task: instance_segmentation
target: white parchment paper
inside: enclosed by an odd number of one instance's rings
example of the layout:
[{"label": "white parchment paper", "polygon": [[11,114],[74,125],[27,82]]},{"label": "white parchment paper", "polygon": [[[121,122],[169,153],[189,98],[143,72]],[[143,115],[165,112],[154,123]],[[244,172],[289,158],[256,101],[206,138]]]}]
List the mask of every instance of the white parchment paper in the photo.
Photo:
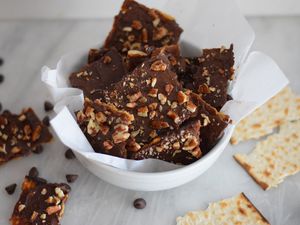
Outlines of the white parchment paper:
[{"label": "white parchment paper", "polygon": [[[181,46],[184,54],[193,55],[199,55],[202,48],[220,47],[222,45],[229,46],[232,42],[234,46],[236,74],[236,79],[233,84],[231,91],[234,100],[227,102],[221,110],[228,114],[232,119],[236,123],[262,104],[288,84],[288,81],[280,69],[272,59],[260,52],[253,52],[248,55],[248,52],[254,40],[254,33],[243,16],[239,12],[234,2],[230,0],[190,0],[187,5],[185,1],[177,0],[171,0],[167,2],[162,10],[172,14],[184,29]],[[83,95],[81,90],[70,87],[68,80],[70,73],[75,71],[86,63],[87,57],[88,49],[75,51],[63,56],[57,65],[56,69],[52,70],[45,66],[42,68],[42,80],[46,85],[55,103],[55,111],[58,115],[51,120],[51,124],[57,135],[64,144],[88,160],[94,161],[118,168],[128,170],[143,172],[171,170],[179,166],[161,160],[149,159],[137,161],[133,160],[123,159],[105,154],[95,153],[92,147],[78,126],[74,117],[74,112],[83,108]],[[101,45],[90,46],[93,47]]]}]

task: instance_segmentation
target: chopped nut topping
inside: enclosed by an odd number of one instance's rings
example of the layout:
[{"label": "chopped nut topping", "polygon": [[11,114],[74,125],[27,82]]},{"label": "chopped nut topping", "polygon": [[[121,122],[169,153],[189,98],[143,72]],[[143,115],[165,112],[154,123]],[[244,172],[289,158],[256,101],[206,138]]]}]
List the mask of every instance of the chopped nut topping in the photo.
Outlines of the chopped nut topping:
[{"label": "chopped nut topping", "polygon": [[176,150],[180,149],[180,144],[177,140],[177,142],[173,143],[173,148]]},{"label": "chopped nut topping", "polygon": [[168,83],[165,87],[165,91],[166,91],[169,96],[172,91],[174,87],[173,85],[169,84]]},{"label": "chopped nut topping", "polygon": [[149,119],[153,119],[156,115],[157,114],[156,111],[151,111],[149,114]]},{"label": "chopped nut topping", "polygon": [[172,102],[171,107],[173,109],[177,108],[178,105],[177,102]]},{"label": "chopped nut topping", "polygon": [[198,142],[197,138],[195,137],[191,137],[186,140],[182,149],[185,150],[189,151],[192,150],[197,147],[199,143]]},{"label": "chopped nut topping", "polygon": [[153,79],[152,77],[151,83],[151,87],[155,87],[157,80],[158,79],[154,77]]},{"label": "chopped nut topping", "polygon": [[203,126],[207,126],[210,122],[210,120],[208,116],[204,114],[200,114],[202,115],[200,116],[204,118],[203,125]]},{"label": "chopped nut topping", "polygon": [[162,152],[163,151],[163,147],[158,146],[154,149],[158,152]]},{"label": "chopped nut topping", "polygon": [[159,17],[158,19],[157,17],[156,19],[152,21],[154,27],[157,27],[159,25],[160,21]]},{"label": "chopped nut topping", "polygon": [[46,211],[48,215],[52,215],[52,214],[56,213],[61,210],[61,206],[59,205],[55,205],[57,206],[49,206],[46,210]]},{"label": "chopped nut topping", "polygon": [[105,113],[99,112],[98,112],[95,117],[96,117],[96,121],[99,123],[103,123],[107,121],[107,117],[103,114]]},{"label": "chopped nut topping", "polygon": [[49,196],[48,199],[45,200],[46,203],[50,204],[55,202],[54,198],[52,197],[54,196]]},{"label": "chopped nut topping", "polygon": [[56,195],[61,199],[65,197],[63,196],[65,196],[63,191],[60,189],[62,188],[56,187],[55,190]]},{"label": "chopped nut topping", "polygon": [[0,145],[0,152],[5,153],[3,154],[7,154],[6,149],[6,143],[5,145],[4,143]]},{"label": "chopped nut topping", "polygon": [[155,120],[153,121],[151,121],[151,126],[155,129],[159,129],[168,128],[169,126],[168,122]]},{"label": "chopped nut topping", "polygon": [[103,63],[105,64],[109,64],[112,60],[110,56],[104,56],[103,59]]},{"label": "chopped nut topping", "polygon": [[166,70],[167,69],[167,65],[161,60],[156,60],[158,61],[153,62],[150,68],[152,70],[158,72],[162,72]]},{"label": "chopped nut topping", "polygon": [[133,137],[133,138],[137,136],[140,132],[140,130],[136,130],[138,131],[132,131],[131,133],[131,137]]},{"label": "chopped nut topping", "polygon": [[153,40],[155,41],[160,40],[165,37],[168,33],[168,30],[164,27],[159,27],[154,31],[153,36]]},{"label": "chopped nut topping", "polygon": [[197,107],[193,102],[189,101],[188,101],[186,106],[187,110],[189,110],[191,112],[195,112],[197,108]]},{"label": "chopped nut topping", "polygon": [[140,146],[137,142],[133,142],[129,144],[128,149],[131,151],[135,152],[141,149],[141,144]]},{"label": "chopped nut topping", "polygon": [[137,104],[138,103],[132,102],[129,103],[128,104],[127,102],[126,107],[131,108],[135,108]]},{"label": "chopped nut topping", "polygon": [[168,98],[164,95],[160,93],[158,95],[158,99],[159,99],[162,105],[164,105],[166,103],[167,99]]},{"label": "chopped nut topping", "polygon": [[189,98],[184,92],[180,91],[179,91],[177,95],[177,100],[179,104],[182,104],[188,101],[189,99]]},{"label": "chopped nut topping", "polygon": [[18,207],[18,211],[21,212],[26,206],[24,204],[20,204]]},{"label": "chopped nut topping", "polygon": [[142,94],[140,91],[132,95],[127,95],[127,99],[128,98],[130,102],[136,102],[141,96],[142,98]]},{"label": "chopped nut topping", "polygon": [[158,104],[158,103],[155,102],[148,105],[149,110],[155,110],[157,108]]},{"label": "chopped nut topping", "polygon": [[96,121],[92,120],[94,119],[90,119],[88,124],[87,127],[87,131],[89,135],[94,136],[99,132],[100,128],[98,124],[94,122]]},{"label": "chopped nut topping", "polygon": [[179,117],[175,112],[170,110],[171,111],[168,111],[167,115],[177,124],[179,124],[181,121]]},{"label": "chopped nut topping", "polygon": [[20,121],[24,121],[26,118],[27,117],[23,114],[19,116],[18,119]]},{"label": "chopped nut topping", "polygon": [[14,146],[11,151],[11,152],[15,154],[19,153],[22,149],[20,147],[16,146]]},{"label": "chopped nut topping", "polygon": [[115,144],[116,144],[126,141],[130,136],[131,135],[127,132],[116,132],[112,134],[112,137]]},{"label": "chopped nut topping", "polygon": [[77,117],[77,121],[80,123],[82,123],[85,119],[85,114],[81,111],[79,111],[76,116]]},{"label": "chopped nut topping", "polygon": [[146,97],[142,97],[138,100],[140,101],[138,102],[145,103],[148,101]]},{"label": "chopped nut topping", "polygon": [[151,138],[154,138],[158,136],[157,132],[155,131],[157,130],[152,130],[149,135]]},{"label": "chopped nut topping", "polygon": [[205,94],[206,93],[210,93],[210,89],[207,84],[201,84],[203,85],[199,85],[198,92],[201,93]]},{"label": "chopped nut topping", "polygon": [[42,127],[43,126],[39,125],[34,129],[32,136],[32,140],[33,142],[37,141],[40,137],[42,129]]},{"label": "chopped nut topping", "polygon": [[105,150],[109,150],[113,148],[113,143],[109,140],[103,142],[103,146]]},{"label": "chopped nut topping", "polygon": [[124,26],[123,31],[127,32],[131,32],[132,30],[132,28],[130,27],[125,27]]},{"label": "chopped nut topping", "polygon": [[148,115],[148,108],[149,107],[146,106],[142,107],[137,110],[138,111],[137,115],[138,113],[138,116],[143,117],[147,117]]},{"label": "chopped nut topping", "polygon": [[45,188],[43,188],[41,192],[42,195],[45,195],[47,193],[47,189]]},{"label": "chopped nut topping", "polygon": [[40,218],[43,220],[47,219],[46,218],[46,214],[44,213],[40,215]]},{"label": "chopped nut topping", "polygon": [[129,57],[143,57],[148,55],[144,52],[139,50],[129,50],[127,54],[128,54]]},{"label": "chopped nut topping", "polygon": [[139,20],[133,20],[132,23],[132,25],[131,25],[133,29],[139,30],[142,29],[143,25],[142,24]]},{"label": "chopped nut topping", "polygon": [[30,218],[31,222],[35,221],[38,215],[38,212],[34,211],[33,212],[31,216],[31,220]]},{"label": "chopped nut topping", "polygon": [[150,97],[157,97],[158,89],[153,88],[151,89],[150,90],[148,94]]}]

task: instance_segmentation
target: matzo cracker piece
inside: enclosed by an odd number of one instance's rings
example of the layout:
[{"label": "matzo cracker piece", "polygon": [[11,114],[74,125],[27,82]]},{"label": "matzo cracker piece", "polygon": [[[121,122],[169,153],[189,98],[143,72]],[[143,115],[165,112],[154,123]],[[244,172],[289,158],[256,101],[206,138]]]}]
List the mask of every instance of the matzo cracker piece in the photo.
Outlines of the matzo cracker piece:
[{"label": "matzo cracker piece", "polygon": [[242,141],[253,139],[257,139],[268,134],[272,133],[274,129],[280,125],[285,121],[291,121],[295,120],[300,119],[300,97],[296,96],[288,86],[280,92],[275,96],[247,117],[238,123],[231,139],[231,144],[236,144]]},{"label": "matzo cracker piece", "polygon": [[270,136],[266,139],[258,143],[253,151],[249,155],[243,154],[235,154],[234,157],[237,161],[262,188],[266,190],[272,187],[275,187],[284,180],[285,177],[292,175],[296,173],[300,170],[300,120],[293,122],[287,122],[282,125],[279,132]]},{"label": "matzo cracker piece", "polygon": [[177,225],[216,225],[214,224],[223,225],[237,225],[235,224],[244,225],[269,225],[269,223],[255,207],[246,196],[242,192],[240,194],[231,198],[222,200],[214,203],[210,203],[208,207],[205,211],[196,211],[188,212],[185,216],[177,218]]}]

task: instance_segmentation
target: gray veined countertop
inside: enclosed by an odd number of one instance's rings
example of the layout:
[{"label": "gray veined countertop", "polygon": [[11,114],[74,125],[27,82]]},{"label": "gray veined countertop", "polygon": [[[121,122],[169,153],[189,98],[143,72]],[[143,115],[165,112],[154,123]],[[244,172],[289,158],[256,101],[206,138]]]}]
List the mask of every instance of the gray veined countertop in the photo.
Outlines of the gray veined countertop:
[{"label": "gray veined countertop", "polygon": [[[160,225],[175,224],[175,218],[190,210],[205,209],[209,202],[232,196],[243,191],[273,225],[300,225],[300,173],[288,178],[277,188],[264,192],[244,171],[231,157],[236,152],[249,152],[255,144],[254,140],[234,147],[228,146],[220,158],[210,169],[197,179],[181,187],[166,191],[154,192],[139,192],[124,190],[106,183],[88,172],[77,160],[65,160],[64,155],[65,148],[56,138],[53,143],[46,146],[43,154],[31,156],[10,162],[0,167],[0,225],[6,225],[19,195],[21,183],[26,172],[34,165],[38,168],[42,177],[54,182],[65,182],[65,174],[72,173],[79,174],[79,178],[72,186],[71,198],[68,202],[62,224],[69,225],[154,225]],[[0,101],[5,108],[17,113],[24,107],[32,106],[40,117],[44,117],[43,101],[49,98],[40,80],[40,70],[42,65],[47,65],[53,68],[61,55],[76,49],[90,46],[98,42],[109,30],[111,25],[106,21],[104,31],[96,28],[104,21],[95,20],[35,21],[37,20],[13,21],[0,21],[0,57],[4,57],[5,63],[0,69],[0,73],[5,75],[5,82],[0,85]],[[248,18],[256,33],[256,40],[252,50],[259,50],[271,56],[279,65],[291,82],[291,88],[300,95],[300,17],[278,17],[258,18]],[[147,202],[147,207],[143,210],[137,210],[132,207],[132,201],[138,197],[143,197]],[[5,185],[17,182],[18,186],[16,193],[9,197],[4,190]]]}]

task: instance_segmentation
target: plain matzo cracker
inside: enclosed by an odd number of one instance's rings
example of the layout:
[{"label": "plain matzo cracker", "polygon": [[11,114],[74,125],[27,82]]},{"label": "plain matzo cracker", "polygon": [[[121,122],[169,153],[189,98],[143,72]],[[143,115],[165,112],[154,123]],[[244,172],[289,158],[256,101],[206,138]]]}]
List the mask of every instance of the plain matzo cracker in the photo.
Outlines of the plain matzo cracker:
[{"label": "plain matzo cracker", "polygon": [[279,133],[274,134],[270,136],[265,140],[258,143],[253,151],[249,155],[243,154],[235,154],[234,157],[240,165],[242,165],[252,178],[265,190],[276,186],[283,181],[284,178],[290,175],[297,173],[300,169],[300,120],[293,122],[285,122],[280,128]]},{"label": "plain matzo cracker", "polygon": [[252,139],[256,139],[266,135],[272,133],[274,128],[278,127],[280,125],[285,121],[290,121],[300,119],[300,98],[293,93],[289,87],[286,87],[280,92],[275,96],[247,117],[238,123],[231,139],[231,144],[236,144],[242,141]]},{"label": "plain matzo cracker", "polygon": [[177,218],[177,225],[237,225],[235,224],[244,225],[269,225],[269,223],[260,213],[244,194],[240,192],[240,194],[234,197],[217,202],[213,203],[210,203],[208,208],[204,211],[198,211],[188,212],[185,216]]}]

